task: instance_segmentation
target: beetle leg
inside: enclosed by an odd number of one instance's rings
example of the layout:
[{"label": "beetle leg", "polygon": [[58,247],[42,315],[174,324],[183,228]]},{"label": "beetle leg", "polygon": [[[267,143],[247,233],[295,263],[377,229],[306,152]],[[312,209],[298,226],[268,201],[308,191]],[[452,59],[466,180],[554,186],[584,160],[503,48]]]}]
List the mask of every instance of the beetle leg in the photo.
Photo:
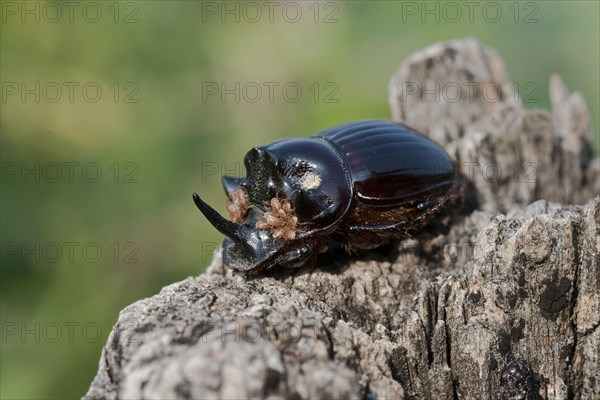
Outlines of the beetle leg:
[{"label": "beetle leg", "polygon": [[287,268],[293,269],[294,268],[299,268],[305,266],[308,259],[314,255],[314,249],[312,245],[306,244],[302,246],[294,249],[293,249],[286,254],[284,259],[279,262],[279,264]]},{"label": "beetle leg", "polygon": [[374,233],[379,232],[387,232],[397,230],[406,227],[406,221],[399,221],[399,222],[391,224],[367,225],[351,225],[347,227],[348,231],[351,233],[374,232]]}]

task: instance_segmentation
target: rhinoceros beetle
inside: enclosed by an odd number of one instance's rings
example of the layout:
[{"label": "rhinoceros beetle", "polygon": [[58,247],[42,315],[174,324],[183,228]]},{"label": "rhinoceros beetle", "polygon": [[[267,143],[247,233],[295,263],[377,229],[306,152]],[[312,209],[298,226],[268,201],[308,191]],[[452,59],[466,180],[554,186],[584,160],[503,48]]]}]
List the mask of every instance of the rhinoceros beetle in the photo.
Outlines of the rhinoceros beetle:
[{"label": "rhinoceros beetle", "polygon": [[230,217],[228,221],[202,200],[198,194],[192,194],[195,204],[214,227],[226,236],[222,248],[224,264],[232,270],[242,272],[255,272],[279,265],[290,267],[301,266],[325,250],[332,241],[342,244],[347,251],[377,247],[392,238],[402,238],[410,236],[427,223],[446,206],[455,191],[457,171],[450,157],[439,145],[405,125],[383,120],[362,120],[337,126],[305,138],[286,138],[249,150],[244,160],[248,177],[242,178],[225,176],[222,182],[229,199],[227,207]]}]

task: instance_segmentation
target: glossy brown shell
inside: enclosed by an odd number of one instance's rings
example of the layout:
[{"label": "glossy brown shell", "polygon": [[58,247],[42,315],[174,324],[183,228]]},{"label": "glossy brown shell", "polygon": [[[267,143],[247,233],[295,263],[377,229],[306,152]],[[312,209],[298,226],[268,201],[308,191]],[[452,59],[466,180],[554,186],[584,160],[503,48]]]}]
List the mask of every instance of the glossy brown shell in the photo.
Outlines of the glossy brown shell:
[{"label": "glossy brown shell", "polygon": [[316,134],[312,136],[327,139],[342,153],[350,172],[354,188],[354,200],[358,206],[393,208],[414,200],[424,195],[434,195],[448,190],[454,182],[456,174],[455,166],[446,152],[434,142],[404,125],[392,122],[379,120],[364,120],[344,124]]}]

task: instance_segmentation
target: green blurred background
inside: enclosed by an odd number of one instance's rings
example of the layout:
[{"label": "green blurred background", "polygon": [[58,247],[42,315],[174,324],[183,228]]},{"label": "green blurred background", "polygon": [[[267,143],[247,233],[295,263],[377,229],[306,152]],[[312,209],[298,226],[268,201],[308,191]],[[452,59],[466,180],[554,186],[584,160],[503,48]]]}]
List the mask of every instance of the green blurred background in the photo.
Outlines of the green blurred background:
[{"label": "green blurred background", "polygon": [[[435,2],[302,2],[291,6],[275,1],[272,16],[264,3],[169,1],[44,3],[3,1],[1,37],[1,148],[2,170],[1,215],[2,256],[1,277],[1,398],[74,398],[84,394],[96,371],[101,349],[120,309],[137,300],[155,294],[163,286],[201,272],[209,262],[213,248],[222,238],[195,209],[190,194],[197,190],[222,213],[226,207],[220,181],[221,174],[243,174],[241,161],[248,148],[288,135],[306,135],[345,121],[366,118],[388,118],[387,89],[388,79],[406,56],[434,42],[471,36],[496,49],[504,57],[511,80],[524,84],[531,81],[540,88],[529,107],[549,108],[547,87],[550,73],[560,73],[570,90],[582,91],[592,112],[598,149],[599,103],[599,5],[598,1],[497,2],[485,9],[487,2],[477,3],[471,20],[462,2],[456,2],[463,14],[455,23],[456,11]],[[239,103],[232,93],[221,99],[221,82],[231,89],[240,84]],[[423,14],[424,8],[441,10],[438,14]],[[498,8],[503,13],[497,22],[491,22]],[[274,88],[270,100],[268,84]]]}]

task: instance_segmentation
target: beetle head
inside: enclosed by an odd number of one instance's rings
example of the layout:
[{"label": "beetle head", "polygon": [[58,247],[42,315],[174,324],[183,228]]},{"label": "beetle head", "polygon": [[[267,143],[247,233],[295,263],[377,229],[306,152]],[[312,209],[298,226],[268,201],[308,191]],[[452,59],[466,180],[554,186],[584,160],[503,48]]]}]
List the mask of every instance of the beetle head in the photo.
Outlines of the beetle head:
[{"label": "beetle head", "polygon": [[309,257],[312,252],[312,247],[307,243],[299,244],[299,241],[286,241],[280,238],[273,238],[267,231],[256,228],[256,222],[260,217],[260,212],[254,209],[250,211],[246,220],[242,223],[235,223],[224,218],[216,211],[202,200],[195,192],[192,197],[196,205],[214,227],[226,236],[223,245],[223,264],[236,271],[243,272],[250,272],[268,268],[279,263],[286,263],[291,264],[299,262]]},{"label": "beetle head", "polygon": [[[334,146],[324,139],[307,139],[294,138],[280,140],[264,146],[254,148],[248,152],[244,160],[247,173],[247,178],[223,177],[223,186],[231,199],[233,193],[241,188],[247,196],[248,204],[247,212],[242,220],[236,223],[226,220],[194,194],[194,200],[199,209],[216,228],[227,237],[223,244],[223,261],[229,268],[239,271],[249,271],[267,268],[279,263],[300,264],[311,255],[320,236],[330,233],[346,214],[350,207],[353,192],[350,174],[346,165]],[[267,212],[271,212],[274,198],[288,203],[299,228],[287,237],[274,234],[273,230],[265,229],[259,222]]]},{"label": "beetle head", "polygon": [[[261,209],[268,205],[273,196],[290,201],[296,215],[308,231],[325,230],[337,222],[347,213],[352,197],[352,183],[349,171],[342,157],[331,143],[322,139],[291,138],[277,141],[267,145],[254,148],[248,152],[244,160],[248,177],[241,184],[248,193],[249,203]],[[225,176],[223,185],[233,187],[231,178]]]}]

